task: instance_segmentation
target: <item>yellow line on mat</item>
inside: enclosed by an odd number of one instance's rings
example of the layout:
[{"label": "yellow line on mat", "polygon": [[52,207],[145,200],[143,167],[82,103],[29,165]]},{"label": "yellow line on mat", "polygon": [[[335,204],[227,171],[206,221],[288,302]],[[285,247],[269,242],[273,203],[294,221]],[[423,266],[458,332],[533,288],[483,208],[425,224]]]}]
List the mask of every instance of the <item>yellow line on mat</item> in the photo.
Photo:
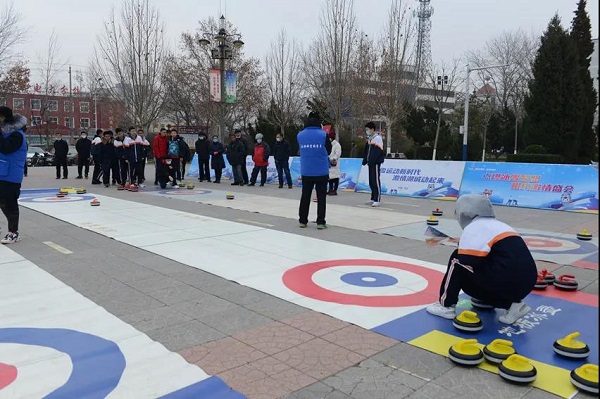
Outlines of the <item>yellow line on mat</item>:
[{"label": "yellow line on mat", "polygon": [[273,227],[275,225],[270,224],[253,221],[249,220],[241,219],[237,219],[237,221],[242,222],[253,224],[261,226],[269,227]]},{"label": "yellow line on mat", "polygon": [[64,254],[72,254],[73,252],[55,243],[50,241],[45,241],[47,242],[43,242],[43,243],[59,252],[63,253]]}]

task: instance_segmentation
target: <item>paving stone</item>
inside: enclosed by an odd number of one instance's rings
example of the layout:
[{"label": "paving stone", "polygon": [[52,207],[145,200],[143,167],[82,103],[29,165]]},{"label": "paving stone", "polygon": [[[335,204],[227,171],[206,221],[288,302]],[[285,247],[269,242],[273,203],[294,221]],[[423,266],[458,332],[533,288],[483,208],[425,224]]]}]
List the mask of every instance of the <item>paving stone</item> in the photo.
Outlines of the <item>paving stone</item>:
[{"label": "paving stone", "polygon": [[[523,399],[558,399],[562,397],[558,396],[557,396],[548,392],[536,388],[532,388],[528,393],[523,396]],[[583,399],[585,398],[580,396],[576,395],[575,394],[574,398],[579,399]]]},{"label": "paving stone", "polygon": [[189,285],[211,294],[217,294],[222,291],[229,289],[234,286],[240,286],[236,283],[223,278],[201,270],[188,267],[186,271],[168,274],[172,277]]},{"label": "paving stone", "polygon": [[270,295],[248,287],[235,283],[220,291],[213,293],[217,296],[221,298],[245,307],[250,304],[251,304],[271,299],[274,298]]},{"label": "paving stone", "polygon": [[174,325],[193,320],[192,318],[174,310],[174,309],[167,306],[163,306],[158,308],[144,310],[139,312],[127,314],[120,316],[122,320],[130,324],[137,329],[144,332],[161,328],[171,325]]},{"label": "paving stone", "polygon": [[163,303],[122,283],[115,280],[109,280],[108,284],[99,285],[93,288],[89,287],[82,293],[87,297],[101,306],[114,315],[119,316],[126,314],[138,312],[145,310],[157,308],[164,306]]},{"label": "paving stone", "polygon": [[[445,388],[434,384],[435,383],[428,383],[406,397],[408,399],[450,399],[467,398],[467,395],[463,395],[449,391]],[[480,399],[486,397],[480,393],[473,393],[472,399]],[[488,399],[491,396],[487,395]]]},{"label": "paving stone", "polygon": [[313,311],[308,311],[308,312],[282,320],[281,322],[308,333],[314,336],[319,337],[341,329],[350,326],[351,324],[321,313]]},{"label": "paving stone", "polygon": [[363,360],[363,356],[331,343],[320,338],[316,338],[312,340],[275,354],[274,357],[284,362],[290,366],[307,374],[316,379],[321,379],[334,374]]},{"label": "paving stone", "polygon": [[102,265],[96,268],[114,279],[125,282],[133,281],[162,276],[157,272],[134,263],[115,257],[110,257],[106,258]]},{"label": "paving stone", "polygon": [[404,343],[400,343],[372,357],[371,359],[392,367],[409,372],[421,378],[428,380],[435,379],[454,367],[450,361],[444,357],[413,346]]},{"label": "paving stone", "polygon": [[228,335],[232,335],[236,333],[265,325],[274,321],[269,318],[249,310],[240,306],[234,305],[236,307],[205,316],[201,320],[204,324],[208,325]]},{"label": "paving stone", "polygon": [[131,281],[127,281],[126,284],[137,290],[141,292],[147,293],[161,289],[165,288],[185,284],[169,276],[157,273],[157,275],[152,277]]},{"label": "paving stone", "polygon": [[581,290],[582,291],[590,294],[597,295],[599,294],[599,285],[598,281],[594,281]]},{"label": "paving stone", "polygon": [[351,397],[340,391],[338,391],[327,385],[321,382],[317,382],[317,383],[310,385],[284,397],[284,399],[352,399]]},{"label": "paving stone", "polygon": [[187,348],[200,345],[204,343],[218,339],[223,338],[224,334],[196,320],[190,321],[153,330],[148,331],[147,335],[151,338],[163,344],[168,350],[177,351]]},{"label": "paving stone", "polygon": [[234,338],[251,346],[269,355],[275,354],[296,346],[307,342],[314,338],[312,335],[282,323],[278,322],[274,322],[264,326],[235,334]]},{"label": "paving stone", "polygon": [[202,293],[193,299],[176,303],[170,306],[182,313],[187,315],[195,319],[201,320],[206,317],[212,314],[219,313],[235,308],[237,305],[222,299],[216,297],[207,293]]},{"label": "paving stone", "polygon": [[351,325],[322,336],[321,338],[330,342],[365,356],[371,356],[400,342],[395,340],[354,325]]},{"label": "paving stone", "polygon": [[177,303],[206,297],[206,294],[200,290],[191,286],[184,284],[180,284],[176,285],[172,285],[149,292],[148,295],[168,305],[171,305]]},{"label": "paving stone", "polygon": [[498,375],[474,368],[455,367],[432,381],[435,384],[443,387],[447,390],[461,395],[461,397],[480,398],[489,393],[488,397],[492,398],[515,399],[520,398],[526,394],[531,388],[528,386],[520,386],[503,381]]},{"label": "paving stone", "polygon": [[274,297],[258,302],[248,304],[243,306],[257,313],[261,314],[274,320],[279,320],[289,318],[289,317],[307,312],[308,309],[283,300],[278,298]]},{"label": "paving stone", "polygon": [[197,365],[210,374],[219,374],[223,372],[243,365],[256,360],[266,357],[267,355],[252,347],[230,337],[217,340],[198,346],[191,347],[180,351],[180,354],[189,362]]}]

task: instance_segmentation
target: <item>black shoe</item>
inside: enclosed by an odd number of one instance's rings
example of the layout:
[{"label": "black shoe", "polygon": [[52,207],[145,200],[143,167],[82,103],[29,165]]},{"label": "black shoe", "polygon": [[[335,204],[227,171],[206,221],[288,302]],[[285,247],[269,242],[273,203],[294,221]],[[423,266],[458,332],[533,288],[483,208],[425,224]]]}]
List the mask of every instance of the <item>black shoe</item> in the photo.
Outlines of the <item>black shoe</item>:
[{"label": "black shoe", "polygon": [[91,184],[96,185],[101,184],[101,182],[96,180],[97,181],[93,180],[92,180]]},{"label": "black shoe", "polygon": [[81,179],[84,177],[80,176],[77,176],[76,179]]},{"label": "black shoe", "polygon": [[63,179],[67,179],[66,175],[64,178],[63,176]]},{"label": "black shoe", "polygon": [[294,187],[291,185],[289,185],[288,188],[291,189]]},{"label": "black shoe", "polygon": [[279,189],[283,188],[283,185],[279,185],[278,187]]},{"label": "black shoe", "polygon": [[216,180],[212,182],[215,183],[219,184],[221,182],[219,180]]},{"label": "black shoe", "polygon": [[255,183],[249,183],[248,186],[255,186]]},{"label": "black shoe", "polygon": [[206,180],[207,182],[211,182],[211,180]]},{"label": "black shoe", "polygon": [[262,187],[266,184],[262,183],[261,182],[260,187]]},{"label": "black shoe", "polygon": [[237,183],[235,182],[230,184],[233,186],[239,186],[240,184],[241,183]]},{"label": "black shoe", "polygon": [[85,179],[88,179],[88,175],[85,175]]},{"label": "black shoe", "polygon": [[60,179],[60,177],[56,177],[56,179]]},{"label": "black shoe", "polygon": [[198,179],[199,182],[203,182],[203,179]]}]

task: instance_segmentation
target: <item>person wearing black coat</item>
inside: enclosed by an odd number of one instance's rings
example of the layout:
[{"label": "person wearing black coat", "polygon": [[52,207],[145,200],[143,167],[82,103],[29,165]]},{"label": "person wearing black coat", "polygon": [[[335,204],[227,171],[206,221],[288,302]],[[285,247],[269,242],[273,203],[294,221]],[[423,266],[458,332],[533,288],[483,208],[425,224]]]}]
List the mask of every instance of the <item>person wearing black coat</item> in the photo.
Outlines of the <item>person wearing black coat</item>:
[{"label": "person wearing black coat", "polygon": [[75,179],[83,179],[82,173],[83,171],[86,179],[87,179],[89,174],[89,170],[91,151],[91,140],[88,139],[86,132],[81,132],[80,138],[77,141],[75,146],[76,148],[78,160],[77,159],[78,167],[78,175]]},{"label": "person wearing black coat", "polygon": [[55,137],[56,139],[53,144],[54,150],[54,158],[56,169],[56,179],[60,179],[60,172],[62,166],[63,175],[63,179],[67,179],[68,177],[67,156],[69,149],[68,143],[62,139],[62,135],[60,133],[56,133]]},{"label": "person wearing black coat", "polygon": [[198,136],[198,139],[195,143],[195,151],[198,157],[199,178],[197,179],[201,182],[205,180],[209,183],[211,181],[210,176],[210,171],[209,164],[211,152],[211,144],[209,142],[205,133],[201,132]]},{"label": "person wearing black coat", "polygon": [[286,181],[288,188],[292,189],[292,182],[291,175],[289,167],[289,159],[291,152],[290,143],[285,139],[281,133],[276,134],[276,141],[273,145],[272,153],[276,167],[278,175],[279,184],[279,188],[283,188],[283,175],[285,172]]},{"label": "person wearing black coat", "polygon": [[226,150],[226,155],[229,162],[232,168],[232,172],[234,180],[233,185],[238,185],[242,186],[245,184],[243,179],[242,172],[242,163],[245,164],[246,158],[246,148],[242,142],[236,138],[236,134],[231,134],[229,143]]},{"label": "person wearing black coat", "polygon": [[[225,149],[223,144],[219,140],[218,136],[213,135],[211,144],[209,149],[211,157],[211,167],[215,172],[215,178],[214,183],[219,183],[222,175],[222,169],[225,168],[225,162],[223,156]],[[210,174],[207,175],[210,177]]]},{"label": "person wearing black coat", "polygon": [[190,149],[187,143],[182,137],[178,135],[177,138],[179,144],[180,166],[179,164],[181,180],[185,180],[185,169],[186,165],[190,160]]},{"label": "person wearing black coat", "polygon": [[113,141],[113,132],[109,130],[103,132],[102,140],[99,150],[99,156],[101,160],[102,176],[102,182],[105,187],[110,187],[110,176],[111,168],[115,154],[115,149]]}]

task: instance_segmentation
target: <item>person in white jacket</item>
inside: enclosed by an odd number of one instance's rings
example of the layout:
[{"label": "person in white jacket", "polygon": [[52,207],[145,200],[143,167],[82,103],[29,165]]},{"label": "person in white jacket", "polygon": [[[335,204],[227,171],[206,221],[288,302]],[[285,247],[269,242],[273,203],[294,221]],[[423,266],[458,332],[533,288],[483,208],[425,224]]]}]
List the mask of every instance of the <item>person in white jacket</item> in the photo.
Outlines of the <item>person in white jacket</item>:
[{"label": "person in white jacket", "polygon": [[146,139],[138,135],[135,127],[130,127],[129,132],[129,136],[124,139],[123,145],[125,148],[130,168],[129,175],[131,185],[136,185],[143,188],[144,187],[142,177],[143,157],[146,151],[141,147],[146,147],[150,145]]},{"label": "person in white jacket", "polygon": [[342,153],[342,149],[340,143],[336,139],[336,135],[335,131],[332,126],[328,133],[328,137],[331,141],[332,148],[329,157],[330,166],[329,169],[329,188],[328,195],[337,195],[337,192],[341,175],[339,161]]}]

